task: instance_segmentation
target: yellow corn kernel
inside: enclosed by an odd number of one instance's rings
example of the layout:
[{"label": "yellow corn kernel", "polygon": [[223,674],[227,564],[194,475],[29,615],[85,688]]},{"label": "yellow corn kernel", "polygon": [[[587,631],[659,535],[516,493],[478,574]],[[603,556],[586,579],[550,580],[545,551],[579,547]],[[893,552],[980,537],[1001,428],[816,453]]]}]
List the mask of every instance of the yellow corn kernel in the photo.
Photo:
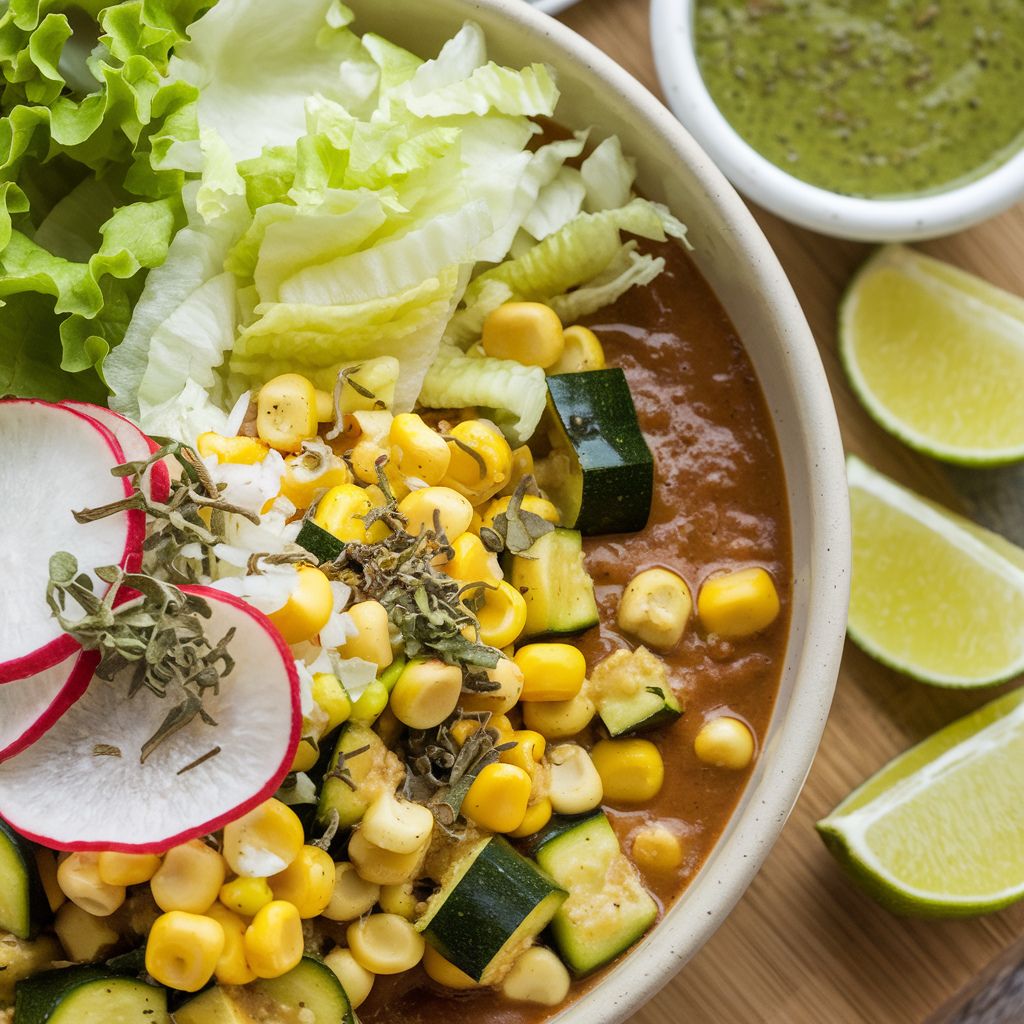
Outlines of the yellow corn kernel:
[{"label": "yellow corn kernel", "polygon": [[524,838],[535,834],[547,825],[554,813],[550,799],[545,797],[528,807],[522,823],[518,828],[508,834],[515,838]]},{"label": "yellow corn kernel", "polygon": [[536,643],[523,646],[516,652],[514,660],[523,673],[524,682],[521,698],[524,702],[552,702],[570,701],[580,693],[586,676],[586,661],[581,651],[573,645],[558,643]]},{"label": "yellow corn kernel", "polygon": [[433,728],[446,720],[456,708],[462,692],[463,679],[461,667],[447,664],[439,659],[414,658],[407,663],[396,683],[390,697],[390,707],[397,719],[411,728],[423,730]]},{"label": "yellow corn kernel", "polygon": [[303,919],[309,919],[320,915],[330,902],[334,891],[335,873],[334,862],[326,852],[318,847],[305,844],[296,858],[285,870],[267,879],[276,900],[284,900],[294,905]]},{"label": "yellow corn kernel", "polygon": [[351,924],[345,933],[349,949],[357,962],[367,970],[377,974],[389,975],[402,973],[415,967],[424,956],[425,940],[409,921],[395,914],[377,913]]},{"label": "yellow corn kernel", "polygon": [[366,839],[362,829],[358,828],[353,832],[349,842],[348,854],[360,877],[366,881],[378,885],[391,885],[400,884],[413,878],[420,866],[423,859],[424,849],[405,854],[396,853],[382,848]]},{"label": "yellow corn kernel", "polygon": [[161,865],[161,858],[153,854],[135,854],[110,851],[105,851],[98,854],[98,872],[102,881],[110,885],[123,886],[142,884],[150,880]]},{"label": "yellow corn kernel", "polygon": [[297,509],[306,509],[314,503],[318,496],[335,487],[352,483],[352,474],[343,460],[332,454],[324,456],[303,453],[285,458],[285,470],[281,479],[281,494],[295,505]]},{"label": "yellow corn kernel", "polygon": [[252,878],[265,878],[283,871],[298,855],[304,844],[304,831],[301,821],[290,807],[275,799],[270,799],[224,827],[223,856],[235,875]]},{"label": "yellow corn kernel", "polygon": [[507,483],[511,475],[512,461],[511,450],[505,438],[495,426],[482,420],[466,420],[451,428],[449,444],[451,459],[448,471],[442,482],[464,496],[474,505],[479,505],[491,498]]},{"label": "yellow corn kernel", "polygon": [[226,463],[242,465],[254,465],[264,460],[269,452],[268,445],[255,438],[239,436],[229,437],[210,431],[199,435],[196,446],[197,453],[204,458],[215,457],[218,463]]},{"label": "yellow corn kernel", "polygon": [[[559,513],[554,504],[546,499],[533,495],[527,494],[522,497],[521,510],[537,515],[548,522],[557,525],[559,521]],[[507,495],[494,498],[487,506],[482,517],[481,526],[485,528],[494,529],[494,523],[497,516],[507,512],[512,497]]]},{"label": "yellow corn kernel", "polygon": [[547,793],[554,811],[560,814],[579,814],[597,807],[603,800],[603,782],[588,752],[577,743],[564,743],[549,749],[546,759],[549,768]]},{"label": "yellow corn kernel", "polygon": [[466,532],[451,543],[455,555],[442,568],[451,577],[463,583],[476,582],[485,582],[495,584],[503,578],[496,554],[487,550],[477,534]]},{"label": "yellow corn kernel", "polygon": [[244,985],[256,980],[256,976],[249,966],[245,954],[244,938],[247,925],[245,921],[220,903],[215,903],[209,910],[206,915],[221,925],[224,933],[224,947],[214,969],[216,980],[223,985]]},{"label": "yellow corn kernel", "polygon": [[526,623],[528,609],[523,595],[514,587],[503,579],[492,589],[483,589],[479,591],[471,591],[468,596],[475,598],[479,593],[483,598],[483,605],[475,612],[480,628],[480,642],[493,647],[501,648],[514,643],[521,633]]},{"label": "yellow corn kernel", "polygon": [[485,353],[494,358],[514,360],[523,364],[545,368],[552,366],[561,358],[565,346],[563,326],[557,314],[549,306],[533,302],[509,302],[494,310],[486,319],[483,325],[481,343]]},{"label": "yellow corn kernel", "polygon": [[388,455],[385,449],[375,442],[364,438],[356,443],[349,454],[349,458],[355,478],[364,484],[377,484],[379,480],[377,469],[378,460]]},{"label": "yellow corn kernel", "polygon": [[755,745],[753,735],[745,723],[732,717],[722,716],[708,721],[700,728],[694,742],[694,748],[697,758],[707,765],[735,770],[743,770],[748,766],[753,758]]},{"label": "yellow corn kernel", "polygon": [[415,537],[425,530],[434,530],[435,510],[442,528],[450,544],[468,530],[473,514],[472,504],[465,496],[448,486],[432,486],[411,492],[399,502],[398,511],[407,519],[407,531]]},{"label": "yellow corn kernel", "polygon": [[[512,660],[506,657],[502,657],[495,668],[486,670],[488,679],[499,684],[498,689],[486,692],[465,694],[460,698],[459,705],[463,710],[472,712],[485,711],[490,712],[495,716],[504,716],[519,700],[523,685],[522,672]],[[489,724],[496,727],[496,722],[493,717]]]},{"label": "yellow corn kernel", "polygon": [[372,989],[376,976],[361,966],[352,955],[350,950],[336,946],[324,959],[324,963],[335,975],[341,983],[352,1009],[357,1009],[365,1000]]},{"label": "yellow corn kernel", "polygon": [[363,518],[371,511],[372,505],[371,500],[364,489],[354,484],[349,483],[332,487],[321,500],[313,517],[313,522],[343,542],[362,543],[367,542],[367,530]]},{"label": "yellow corn kernel", "polygon": [[99,875],[98,866],[99,855],[95,853],[77,852],[71,854],[60,862],[57,871],[58,884],[68,899],[91,915],[98,917],[106,917],[113,913],[124,903],[126,887],[104,883]]},{"label": "yellow corn kernel", "polygon": [[352,721],[367,725],[372,725],[377,721],[387,707],[389,697],[386,686],[378,679],[369,684],[354,703],[351,717]]},{"label": "yellow corn kernel", "polygon": [[257,401],[257,433],[264,442],[282,452],[299,452],[302,442],[316,436],[318,426],[316,389],[308,379],[298,374],[284,374],[271,380],[260,389]]},{"label": "yellow corn kernel", "polygon": [[72,902],[65,902],[58,910],[53,927],[68,960],[78,963],[90,963],[104,958],[112,952],[121,940],[121,935],[110,923],[108,918],[93,916]]},{"label": "yellow corn kernel", "polygon": [[547,369],[548,374],[576,373],[604,369],[606,365],[605,353],[599,340],[591,329],[578,325],[574,325],[563,330],[564,348],[561,358]]},{"label": "yellow corn kernel", "polygon": [[425,972],[435,983],[454,990],[469,990],[479,988],[479,983],[447,960],[433,947],[428,944],[425,948],[422,962]]},{"label": "yellow corn kernel", "polygon": [[267,879],[258,877],[239,877],[223,884],[219,894],[219,900],[229,911],[247,918],[253,918],[261,908],[275,898]]},{"label": "yellow corn kernel", "polygon": [[661,790],[664,780],[664,764],[659,749],[649,740],[630,738],[601,740],[591,751],[591,758],[602,780],[604,799],[615,804],[639,804],[653,800]]},{"label": "yellow corn kernel", "polygon": [[55,913],[67,898],[58,883],[56,855],[52,851],[42,847],[35,847],[34,852],[34,858],[41,883],[51,911]]},{"label": "yellow corn kernel", "polygon": [[334,422],[336,410],[332,393],[319,388],[315,390],[316,412],[318,423],[330,423]]},{"label": "yellow corn kernel", "polygon": [[653,568],[639,573],[631,579],[621,596],[616,619],[620,630],[637,638],[643,643],[658,650],[669,650],[679,642],[685,631],[692,609],[692,599],[688,585],[679,575],[664,568]]},{"label": "yellow corn kernel", "polygon": [[493,713],[487,723],[487,727],[497,731],[499,738],[499,743],[512,742],[515,730],[510,720],[506,714],[500,713]]},{"label": "yellow corn kernel", "polygon": [[468,739],[483,727],[483,724],[473,719],[461,719],[453,725],[450,731],[452,736],[461,747]]},{"label": "yellow corn kernel", "polygon": [[430,809],[416,802],[399,799],[388,790],[372,801],[363,818],[360,829],[364,838],[369,842],[389,852],[401,854],[411,854],[424,850],[429,843],[433,832],[434,819]]},{"label": "yellow corn kernel", "polygon": [[523,823],[528,807],[532,785],[531,777],[526,771],[512,765],[500,763],[492,763],[483,768],[471,785],[462,805],[462,813],[480,827],[494,832],[507,833],[518,829]]},{"label": "yellow corn kernel", "polygon": [[542,761],[546,747],[546,742],[543,736],[533,730],[515,730],[511,735],[511,740],[516,744],[510,749],[501,753],[501,763],[515,765],[528,773],[532,777],[536,770],[536,766]]},{"label": "yellow corn kernel", "polygon": [[314,700],[328,718],[324,733],[326,735],[348,720],[351,714],[352,702],[342,683],[333,673],[314,673],[312,691]]},{"label": "yellow corn kernel", "polygon": [[780,611],[780,602],[775,585],[769,573],[761,567],[754,567],[711,577],[705,581],[699,592],[697,603],[699,619],[708,632],[727,638],[745,637],[765,628],[775,621]]},{"label": "yellow corn kernel", "polygon": [[[388,748],[395,749],[404,731],[404,726],[397,718],[389,707],[385,707],[374,723],[374,730]],[[383,687],[383,681],[378,680]]]},{"label": "yellow corn kernel", "polygon": [[146,971],[159,983],[179,991],[194,992],[204,987],[212,978],[225,946],[224,930],[220,923],[210,917],[179,911],[171,911],[160,916],[153,925],[148,936],[145,952]]},{"label": "yellow corn kernel", "polygon": [[447,473],[451,457],[449,446],[441,436],[427,425],[420,416],[414,413],[404,413],[396,416],[392,422],[389,438],[390,445],[398,450],[397,467],[402,474],[420,479],[429,485],[437,485]]},{"label": "yellow corn kernel", "polygon": [[512,495],[523,478],[534,475],[534,458],[531,450],[528,446],[524,445],[512,450],[512,457],[510,479],[498,493],[502,495]]},{"label": "yellow corn kernel", "polygon": [[414,894],[412,882],[407,882],[397,885],[385,886],[381,889],[379,902],[381,910],[386,913],[395,914],[411,921],[416,917],[417,900]]},{"label": "yellow corn kernel", "polygon": [[633,839],[631,850],[633,860],[641,870],[662,872],[673,871],[682,864],[684,855],[682,843],[678,835],[661,825],[657,824],[643,827]]},{"label": "yellow corn kernel", "polygon": [[266,979],[278,977],[293,969],[301,960],[304,949],[303,926],[298,910],[294,905],[286,901],[274,900],[260,910],[246,930],[244,938],[245,955],[250,968],[257,977]]},{"label": "yellow corn kernel", "polygon": [[334,597],[328,578],[321,570],[309,565],[298,565],[297,570],[298,578],[295,588],[282,607],[268,614],[268,618],[277,628],[287,643],[294,644],[310,640],[325,626],[333,610]]},{"label": "yellow corn kernel", "polygon": [[521,953],[501,984],[501,994],[510,1001],[552,1007],[559,1006],[568,997],[571,981],[567,968],[552,950],[539,946],[532,946]]},{"label": "yellow corn kernel", "polygon": [[319,749],[315,740],[310,737],[305,737],[299,741],[290,769],[291,772],[306,772],[316,764],[319,756]]},{"label": "yellow corn kernel", "polygon": [[381,669],[388,668],[394,659],[391,645],[388,612],[381,603],[372,599],[354,604],[348,609],[347,613],[358,630],[357,634],[348,638],[338,649],[343,658],[359,658],[374,663]]},{"label": "yellow corn kernel", "polygon": [[587,728],[596,714],[596,707],[587,694],[581,691],[577,696],[569,700],[554,702],[525,701],[522,706],[524,723],[528,729],[535,730],[549,740],[566,739],[574,736]]},{"label": "yellow corn kernel", "polygon": [[335,863],[335,881],[332,896],[322,915],[329,920],[346,922],[354,920],[369,912],[378,901],[381,891],[380,886],[365,880],[360,876],[353,863],[345,861]]},{"label": "yellow corn kernel", "polygon": [[216,901],[221,887],[225,882],[226,866],[221,854],[197,839],[171,849],[165,854],[163,862],[150,881],[153,898],[162,911],[183,911],[193,914],[202,914]]}]

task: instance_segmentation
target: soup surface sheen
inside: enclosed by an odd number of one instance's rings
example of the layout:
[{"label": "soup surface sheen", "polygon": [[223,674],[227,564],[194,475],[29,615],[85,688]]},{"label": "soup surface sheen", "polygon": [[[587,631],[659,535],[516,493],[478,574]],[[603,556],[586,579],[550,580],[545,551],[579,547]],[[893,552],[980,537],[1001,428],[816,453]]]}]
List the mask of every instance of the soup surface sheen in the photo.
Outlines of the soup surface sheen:
[{"label": "soup surface sheen", "polygon": [[[692,879],[723,830],[750,774],[707,767],[694,755],[694,739],[702,723],[723,713],[746,721],[760,742],[767,729],[778,687],[788,630],[792,576],[790,535],[783,469],[770,416],[749,359],[729,318],[687,255],[674,243],[656,250],[667,262],[667,270],[648,288],[636,289],[588,321],[605,348],[608,365],[621,367],[628,377],[641,425],[656,460],[655,498],[648,527],[637,535],[593,537],[586,542],[586,564],[595,582],[602,624],[579,639],[590,667],[617,648],[634,646],[614,629],[619,598],[630,578],[643,569],[661,565],[683,575],[695,596],[703,580],[717,571],[760,565],[773,574],[783,609],[769,629],[741,640],[711,639],[693,621],[679,645],[666,654],[671,683],[687,711],[675,725],[645,735],[658,744],[665,762],[665,785],[654,801],[635,809],[605,805],[627,854],[636,831],[653,820],[668,826],[683,839],[686,857],[680,870],[643,876],[664,912]],[[380,976],[359,1015],[364,1024],[481,1024],[532,1024],[548,1014],[544,1008],[508,1002],[490,991],[454,995],[433,985],[421,969],[392,977]],[[575,997],[601,977],[600,973],[573,988]]]},{"label": "soup surface sheen", "polygon": [[761,154],[796,177],[829,190],[860,196],[893,197],[948,189],[991,170],[1017,152],[1024,143],[1024,6],[1019,0],[761,0],[699,0],[696,9],[696,48],[702,75],[715,103],[736,131]]}]

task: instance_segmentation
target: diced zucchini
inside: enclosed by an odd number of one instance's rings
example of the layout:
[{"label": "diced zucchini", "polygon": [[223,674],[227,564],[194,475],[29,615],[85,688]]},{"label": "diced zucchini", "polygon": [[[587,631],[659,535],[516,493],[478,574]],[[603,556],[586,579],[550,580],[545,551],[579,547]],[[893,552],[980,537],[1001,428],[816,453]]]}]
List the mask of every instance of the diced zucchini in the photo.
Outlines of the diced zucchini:
[{"label": "diced zucchini", "polygon": [[[322,825],[329,824],[333,811],[338,811],[339,827],[346,828],[359,822],[373,798],[377,795],[377,783],[384,770],[388,751],[380,737],[368,727],[359,723],[349,722],[342,726],[320,795],[316,820]],[[343,754],[346,755],[344,767],[351,785],[341,778],[332,776]],[[370,748],[360,753],[350,756],[364,747]]]},{"label": "diced zucchini", "polygon": [[605,813],[599,812],[576,819],[556,819],[544,832],[535,844],[537,862],[570,894],[552,919],[552,932],[561,956],[577,976],[586,975],[614,959],[635,943],[656,920],[658,906],[644,886],[634,866],[622,852],[616,835]]},{"label": "diced zucchini", "polygon": [[169,1024],[165,990],[134,979],[112,974],[100,968],[88,967],[72,967],[46,972],[20,982],[16,989],[14,1024]]},{"label": "diced zucchini", "polygon": [[543,480],[543,487],[559,509],[563,525],[577,527],[585,536],[643,530],[649,517],[653,494],[654,462],[638,422],[629,386],[621,368],[549,376],[549,417],[558,434],[555,446],[555,465],[559,470]]},{"label": "diced zucchini", "polygon": [[16,983],[48,969],[57,961],[64,960],[65,954],[57,940],[52,935],[44,934],[33,940],[23,940],[11,935],[0,935],[0,1010],[14,1004]]},{"label": "diced zucchini", "polygon": [[305,519],[302,524],[295,542],[313,555],[321,564],[333,561],[344,551],[345,543],[310,519]]},{"label": "diced zucchini", "polygon": [[566,893],[532,862],[518,853],[501,837],[491,837],[478,842],[452,866],[439,891],[432,897],[425,913],[415,925],[426,940],[453,964],[476,981],[488,985],[546,927],[566,897]]},{"label": "diced zucchini", "polygon": [[600,716],[612,737],[646,731],[673,722],[681,716],[683,709],[669,687],[666,664],[643,646],[631,652],[623,649],[614,652],[595,666],[591,675],[591,692]]},{"label": "diced zucchini", "polygon": [[27,939],[43,924],[53,918],[39,877],[32,846],[0,820],[0,931],[6,931],[20,938]]},{"label": "diced zucchini", "polygon": [[276,1024],[358,1024],[341,983],[331,970],[315,958],[305,957],[293,970],[276,979],[260,980],[241,988],[212,987],[191,998],[175,1011],[175,1024],[254,1024],[258,1021],[272,1021]]},{"label": "diced zucchini", "polygon": [[581,535],[574,530],[556,529],[541,537],[523,554],[512,557],[509,582],[524,596],[527,607],[527,618],[521,638],[552,634],[567,634],[581,632],[597,624],[599,617],[593,582],[585,566]]}]

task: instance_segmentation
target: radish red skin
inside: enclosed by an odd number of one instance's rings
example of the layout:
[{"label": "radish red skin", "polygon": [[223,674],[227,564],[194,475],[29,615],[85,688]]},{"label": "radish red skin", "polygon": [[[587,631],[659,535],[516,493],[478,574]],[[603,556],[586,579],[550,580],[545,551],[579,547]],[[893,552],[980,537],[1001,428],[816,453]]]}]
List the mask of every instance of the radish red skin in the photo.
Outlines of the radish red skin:
[{"label": "radish red skin", "polygon": [[[46,670],[71,657],[80,646],[70,635],[63,633],[51,641],[28,653],[19,657],[0,662],[0,684],[16,681]],[[77,410],[68,407],[33,399],[1,399],[0,407],[15,404],[31,405],[57,409],[86,423],[100,435],[110,450],[115,466],[124,463],[124,452],[111,431],[94,419]],[[123,554],[117,564],[126,568],[138,566],[146,529],[145,514],[138,510],[132,510],[125,514],[127,527]],[[125,497],[131,496],[132,488],[129,480],[122,480]]]},{"label": "radish red skin", "polygon": [[[0,816],[19,834],[32,841],[52,849],[67,851],[97,851],[108,850],[133,853],[160,853],[195,838],[215,832],[273,796],[289,772],[301,737],[302,717],[299,679],[293,653],[268,618],[250,604],[225,592],[202,586],[184,586],[183,591],[233,608],[252,619],[266,636],[281,659],[289,689],[289,705],[291,716],[287,744],[278,764],[254,793],[228,810],[154,841],[136,842],[120,842],[115,839],[76,842],[59,840],[19,823],[18,816],[3,811],[4,795],[11,783],[4,779],[0,785]],[[216,743],[216,732],[211,729],[211,742]],[[254,756],[259,757],[260,751],[254,751]]]},{"label": "radish red skin", "polygon": [[[48,731],[59,719],[85,692],[99,662],[99,654],[95,652],[80,651],[68,659],[70,666],[67,680],[52,701],[42,709],[38,718],[14,741],[0,751],[0,763],[29,747]],[[0,689],[0,710],[3,706],[3,691]],[[32,677],[14,683],[29,683]]]}]

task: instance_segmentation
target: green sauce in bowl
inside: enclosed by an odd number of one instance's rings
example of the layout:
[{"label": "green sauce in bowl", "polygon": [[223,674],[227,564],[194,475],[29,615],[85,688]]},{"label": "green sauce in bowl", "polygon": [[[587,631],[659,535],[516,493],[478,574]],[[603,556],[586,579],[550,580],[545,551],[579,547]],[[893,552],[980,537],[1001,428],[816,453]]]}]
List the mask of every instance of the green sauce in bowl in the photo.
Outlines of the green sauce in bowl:
[{"label": "green sauce in bowl", "polygon": [[877,198],[911,196],[947,190],[986,174],[1024,147],[1024,0],[741,0],[697,0],[695,18],[696,52],[702,75],[713,100],[736,131],[761,154],[797,178],[837,193]]}]

